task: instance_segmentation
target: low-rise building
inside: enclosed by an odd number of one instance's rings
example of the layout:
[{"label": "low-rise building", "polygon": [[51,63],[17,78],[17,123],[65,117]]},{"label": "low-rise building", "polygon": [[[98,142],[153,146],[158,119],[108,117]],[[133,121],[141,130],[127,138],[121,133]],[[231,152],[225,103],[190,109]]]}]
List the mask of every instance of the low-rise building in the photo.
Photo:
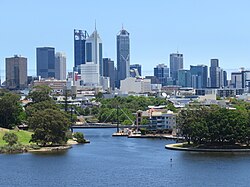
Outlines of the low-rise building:
[{"label": "low-rise building", "polygon": [[155,129],[159,129],[164,130],[164,129],[173,130],[175,127],[176,129],[176,114],[175,114],[171,111],[168,110],[167,112],[153,111],[151,113],[150,120],[149,118],[151,128]]},{"label": "low-rise building", "polygon": [[66,86],[66,80],[58,80],[51,78],[53,79],[44,79],[36,80],[33,82],[33,86],[38,86],[45,85],[49,86],[52,90],[52,94],[56,94],[63,95],[63,92]]},{"label": "low-rise building", "polygon": [[138,78],[130,77],[129,77],[124,80],[121,80],[121,86],[120,88],[121,92],[126,93],[131,93],[129,92],[136,93],[146,93],[151,92],[151,80],[149,79]]}]

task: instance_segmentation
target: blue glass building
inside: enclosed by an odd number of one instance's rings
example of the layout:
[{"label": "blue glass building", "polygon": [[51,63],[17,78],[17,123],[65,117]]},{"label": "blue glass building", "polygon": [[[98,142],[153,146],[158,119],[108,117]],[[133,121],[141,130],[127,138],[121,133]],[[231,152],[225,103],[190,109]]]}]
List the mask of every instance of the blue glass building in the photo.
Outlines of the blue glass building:
[{"label": "blue glass building", "polygon": [[88,36],[88,35],[87,31],[83,30],[78,30],[74,29],[74,65],[75,69],[78,65],[83,64],[85,64],[86,60],[85,55],[85,46],[86,40]]},{"label": "blue glass building", "polygon": [[117,88],[120,88],[120,81],[125,79],[130,76],[130,43],[129,34],[126,30],[122,28],[122,30],[118,33],[117,38],[117,79],[116,83]]},{"label": "blue glass building", "polygon": [[193,88],[207,88],[208,72],[208,67],[206,65],[202,65],[192,66],[193,65],[190,66],[191,78],[192,84],[191,84]]},{"label": "blue glass building", "polygon": [[166,86],[167,84],[167,80],[169,76],[169,68],[166,66],[168,65],[161,64],[157,65],[154,69],[154,75],[158,80],[159,84],[162,84],[162,86]]},{"label": "blue glass building", "polygon": [[55,48],[51,47],[38,47],[40,48],[36,48],[36,52],[37,70],[37,76],[41,76],[41,78],[55,78]]}]

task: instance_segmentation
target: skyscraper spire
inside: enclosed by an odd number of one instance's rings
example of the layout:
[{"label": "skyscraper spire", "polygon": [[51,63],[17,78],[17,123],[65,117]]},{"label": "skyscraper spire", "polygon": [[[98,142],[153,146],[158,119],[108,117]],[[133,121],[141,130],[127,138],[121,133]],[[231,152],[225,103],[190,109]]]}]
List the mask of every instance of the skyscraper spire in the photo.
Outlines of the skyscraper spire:
[{"label": "skyscraper spire", "polygon": [[96,27],[96,18],[95,21],[95,32],[97,30]]}]

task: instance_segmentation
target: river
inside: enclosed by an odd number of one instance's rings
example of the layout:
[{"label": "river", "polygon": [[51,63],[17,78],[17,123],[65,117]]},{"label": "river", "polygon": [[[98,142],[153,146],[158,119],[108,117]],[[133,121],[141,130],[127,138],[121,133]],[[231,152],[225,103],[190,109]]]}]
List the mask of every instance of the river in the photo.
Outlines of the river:
[{"label": "river", "polygon": [[173,141],[162,139],[135,139],[123,137],[112,137],[111,135],[116,129],[76,129],[84,133],[86,138],[90,140],[91,144],[75,145],[68,151],[57,153],[22,154],[6,155],[0,155],[0,186],[78,186],[172,186],[250,186],[250,154],[242,153],[235,154],[229,153],[225,154],[199,153],[195,153],[166,150],[164,147],[165,144],[173,143]]}]

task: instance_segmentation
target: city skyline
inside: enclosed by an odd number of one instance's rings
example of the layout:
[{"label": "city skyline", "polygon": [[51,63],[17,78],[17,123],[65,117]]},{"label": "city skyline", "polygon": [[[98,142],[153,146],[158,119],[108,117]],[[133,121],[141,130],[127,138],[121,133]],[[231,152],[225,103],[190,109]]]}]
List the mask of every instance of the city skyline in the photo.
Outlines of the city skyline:
[{"label": "city skyline", "polygon": [[[186,69],[191,65],[203,64],[209,65],[210,59],[217,58],[220,60],[220,66],[225,70],[233,69],[234,71],[242,67],[249,69],[250,55],[250,27],[247,19],[250,15],[247,9],[250,2],[243,0],[237,3],[230,1],[223,1],[218,2],[214,0],[207,2],[200,2],[196,0],[191,0],[187,2],[181,0],[172,2],[168,1],[160,1],[157,4],[152,1],[139,2],[129,1],[121,8],[115,1],[103,2],[99,2],[95,1],[87,2],[76,1],[79,6],[75,6],[72,2],[61,1],[50,2],[50,6],[45,6],[48,1],[38,2],[27,1],[25,3],[15,0],[11,1],[2,1],[1,6],[3,9],[0,14],[0,23],[3,29],[0,32],[1,49],[0,54],[1,72],[0,76],[4,78],[4,59],[15,54],[28,57],[28,65],[29,75],[35,75],[36,54],[35,51],[37,47],[48,46],[54,47],[59,51],[65,52],[67,57],[67,71],[72,70],[74,63],[74,47],[72,35],[74,29],[80,29],[87,30],[90,34],[94,27],[96,19],[97,30],[103,41],[103,57],[110,58],[116,62],[116,36],[123,24],[125,29],[130,32],[131,52],[130,64],[142,64],[143,75],[152,75],[154,66],[158,64],[163,63],[169,66],[169,54],[178,51],[184,55],[184,69]],[[80,17],[74,12],[79,12],[88,6],[81,19],[74,19]],[[100,13],[108,6],[111,12]],[[119,14],[124,10],[129,9],[129,14]],[[54,10],[59,7],[62,9],[55,14]],[[137,15],[137,7],[140,6],[140,15]],[[171,7],[178,7],[178,12],[173,8]],[[96,8],[95,15],[91,12]],[[71,9],[75,11],[67,12]],[[43,13],[46,8],[46,14]]]}]

